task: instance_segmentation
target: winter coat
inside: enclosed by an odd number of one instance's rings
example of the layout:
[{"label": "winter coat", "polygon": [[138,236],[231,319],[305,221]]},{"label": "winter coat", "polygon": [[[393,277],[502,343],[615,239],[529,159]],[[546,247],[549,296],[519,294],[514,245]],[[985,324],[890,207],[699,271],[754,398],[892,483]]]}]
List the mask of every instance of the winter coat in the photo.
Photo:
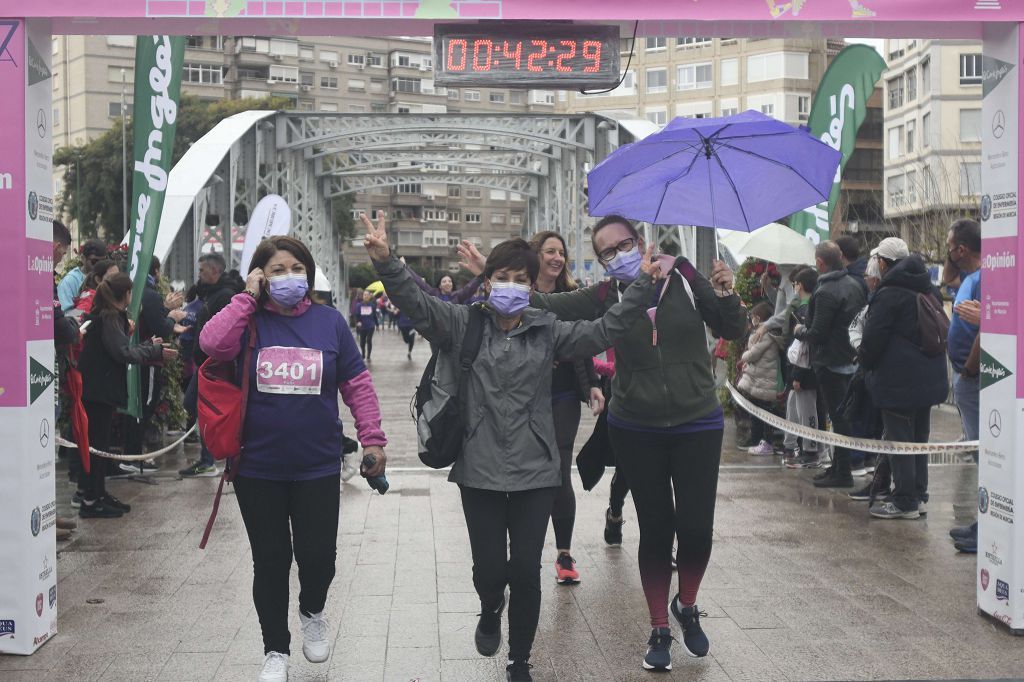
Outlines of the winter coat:
[{"label": "winter coat", "polygon": [[758,400],[773,401],[777,399],[779,391],[778,381],[781,361],[780,353],[783,348],[783,338],[778,332],[770,331],[761,336],[760,340],[755,342],[753,334],[750,338],[747,349],[740,358],[745,363],[742,375],[737,385],[740,391]]},{"label": "winter coat", "polygon": [[847,274],[856,280],[862,291],[866,299],[869,295],[870,291],[865,279],[867,266],[867,257],[861,257],[856,260],[848,264],[846,268]]},{"label": "winter coat", "polygon": [[161,361],[163,349],[148,342],[130,347],[126,315],[122,313],[117,315],[91,315],[87,318],[93,322],[84,337],[83,349],[78,361],[78,367],[82,375],[83,385],[83,400],[121,407],[127,405],[127,365]]},{"label": "winter coat", "polygon": [[812,367],[816,369],[842,366],[853,364],[857,353],[850,344],[848,332],[850,323],[865,304],[865,296],[858,282],[844,270],[837,270],[822,275],[810,300],[806,328],[796,337],[811,343],[810,354]]},{"label": "winter coat", "polygon": [[[669,287],[659,302],[653,295],[645,302],[647,306],[656,306],[655,318],[659,343],[653,344],[654,331],[651,319],[646,315],[615,343],[616,371],[612,384],[612,399],[609,410],[616,419],[638,425],[659,428],[678,426],[708,415],[719,407],[712,371],[705,325],[716,335],[729,340],[739,339],[745,328],[746,318],[737,295],[718,297],[708,280],[697,273],[685,258],[679,258],[664,285]],[[534,294],[530,304],[550,310],[562,320],[596,320],[619,299],[613,279],[610,286],[605,282],[562,294]]]},{"label": "winter coat", "polygon": [[[496,317],[487,309],[480,350],[471,368],[463,401],[465,430],[463,448],[450,473],[449,480],[467,487],[507,492],[562,486],[562,478],[551,408],[551,369],[554,362],[594,356],[628,333],[639,322],[654,289],[650,277],[643,274],[623,295],[623,300],[598,321],[570,323],[559,321],[552,313],[528,307],[524,310],[520,326],[508,332],[499,328]],[[384,262],[373,263],[393,302],[414,322],[416,331],[440,348],[434,375],[440,387],[449,392],[458,391],[459,353],[471,311],[468,306],[444,302],[423,292],[397,257]]]},{"label": "winter coat", "polygon": [[944,401],[949,391],[945,354],[929,357],[920,350],[920,336],[918,328],[917,295],[922,293],[934,296],[941,306],[941,300],[920,257],[913,255],[896,263],[883,277],[871,301],[865,321],[859,353],[861,367],[866,373],[866,385],[876,407],[883,409],[913,409],[933,406]]},{"label": "winter coat", "polygon": [[199,341],[202,330],[207,322],[229,304],[233,296],[241,292],[237,281],[225,272],[215,284],[200,284],[197,289],[197,296],[205,302],[197,315],[195,324],[193,328],[192,356],[196,367],[200,367],[208,357],[201,347]]}]

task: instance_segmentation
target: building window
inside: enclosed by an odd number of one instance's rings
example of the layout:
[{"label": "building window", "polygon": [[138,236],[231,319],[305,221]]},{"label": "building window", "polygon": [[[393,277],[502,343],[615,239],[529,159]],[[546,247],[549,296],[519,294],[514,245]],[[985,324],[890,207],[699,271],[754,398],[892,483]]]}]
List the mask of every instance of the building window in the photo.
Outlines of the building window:
[{"label": "building window", "polygon": [[496,225],[504,225],[506,222],[506,214],[500,213],[493,213],[490,220],[491,224]]},{"label": "building window", "polygon": [[392,78],[392,91],[411,93],[421,93],[422,84],[420,79],[412,78]]},{"label": "building window", "polygon": [[481,189],[477,188],[466,188],[464,194],[467,199],[479,199],[482,197],[482,193]]},{"label": "building window", "polygon": [[[120,117],[122,113],[121,108],[121,101],[113,101],[108,103],[108,117],[113,118]],[[126,107],[130,109],[132,104],[126,102]]]},{"label": "building window", "polygon": [[186,36],[186,47],[193,49],[202,49],[203,45],[203,36]]},{"label": "building window", "polygon": [[396,186],[396,193],[403,194],[422,194],[421,183],[401,183]]},{"label": "building window", "polygon": [[515,90],[510,92],[510,96],[509,100],[510,104],[515,105],[521,105],[525,103],[524,94],[522,91]]},{"label": "building window", "polygon": [[361,67],[365,66],[366,59],[364,54],[355,54],[349,53],[347,56],[347,63],[354,66]]},{"label": "building window", "polygon": [[359,79],[349,79],[347,83],[347,89],[350,91],[362,92],[365,91],[366,83],[365,85],[365,80]]},{"label": "building window", "polygon": [[649,108],[645,113],[646,118],[653,123],[660,126],[664,126],[667,122],[667,110],[663,108],[657,108],[655,109]]},{"label": "building window", "polygon": [[350,113],[364,113],[366,110],[366,106],[362,104],[350,104],[348,108]]},{"label": "building window", "polygon": [[489,99],[492,104],[505,104],[505,92],[489,92]]},{"label": "building window", "polygon": [[447,196],[451,198],[459,198],[461,195],[461,185],[448,185],[447,190]]},{"label": "building window", "polygon": [[981,190],[981,164],[974,162],[965,162],[960,164],[960,196],[974,196],[980,194]]},{"label": "building window", "polygon": [[738,113],[738,107],[734,106],[727,107],[723,106],[722,105],[720,115],[724,117],[725,116],[730,116],[734,115]]},{"label": "building window", "polygon": [[472,224],[479,224],[481,221],[481,214],[477,212],[468,212],[464,214],[464,222]]},{"label": "building window", "polygon": [[887,190],[889,207],[898,208],[902,206],[905,200],[906,178],[903,174],[887,178]]},{"label": "building window", "polygon": [[399,105],[398,107],[397,105],[396,113],[401,114],[407,114],[411,113],[411,108],[408,106],[403,106]]},{"label": "building window", "polygon": [[762,113],[768,116],[774,116],[775,110],[774,103],[767,103],[761,105],[760,109],[761,113]]},{"label": "building window", "polygon": [[338,111],[338,107],[336,103],[330,102],[321,102],[320,107],[320,111],[334,113]]},{"label": "building window", "polygon": [[712,66],[709,62],[702,64],[698,64],[682,65],[677,67],[677,90],[684,90],[710,88],[712,85]]},{"label": "building window", "polygon": [[441,209],[425,208],[423,211],[423,220],[428,221],[445,221],[448,219],[445,211]]},{"label": "building window", "polygon": [[312,87],[315,82],[315,74],[312,72],[301,71],[300,74],[300,84],[304,86],[308,86]]},{"label": "building window", "polygon": [[902,156],[902,143],[904,132],[903,126],[895,126],[889,129],[888,140],[888,159],[895,160]]},{"label": "building window", "polygon": [[460,93],[458,89],[454,88],[448,88],[447,93],[447,99],[456,101],[460,99]]},{"label": "building window", "polygon": [[464,90],[464,100],[468,102],[479,102],[481,98],[479,91],[473,90]]},{"label": "building window", "polygon": [[315,57],[314,47],[310,45],[300,45],[299,52],[299,56],[300,60],[307,61],[313,61]]},{"label": "building window", "polygon": [[383,67],[383,59],[382,55],[376,54],[370,54],[367,59],[368,66],[375,67]]},{"label": "building window", "polygon": [[335,76],[321,76],[320,81],[320,87],[327,89],[338,89],[338,78]]},{"label": "building window", "polygon": [[706,47],[712,45],[712,38],[708,37],[680,37],[676,39],[676,44],[677,48],[687,48]]},{"label": "building window", "polygon": [[808,54],[793,52],[777,52],[753,55],[747,56],[747,82],[758,82],[783,78],[798,79],[808,79]]},{"label": "building window", "polygon": [[667,92],[667,84],[668,82],[667,69],[664,68],[646,69],[646,93],[660,93]]},{"label": "building window", "polygon": [[930,75],[931,70],[930,65],[930,57],[921,61],[921,88],[922,96],[925,96],[929,94],[931,90]]},{"label": "building window", "polygon": [[388,109],[388,104],[385,102],[371,102],[370,107],[371,113],[386,113]]},{"label": "building window", "polygon": [[959,128],[960,141],[965,142],[977,142],[981,141],[981,109],[961,109],[959,113],[960,117]]},{"label": "building window", "polygon": [[406,55],[397,55],[392,62],[393,66],[406,67],[410,67],[411,64],[410,57]]},{"label": "building window", "polygon": [[517,213],[511,213],[509,223],[512,225],[518,226],[522,225],[523,219],[523,214]]},{"label": "building window", "polygon": [[906,122],[906,154],[912,154],[915,149],[915,142],[916,124],[914,120],[910,120]]},{"label": "building window", "polygon": [[916,202],[918,197],[917,186],[918,181],[917,177],[918,175],[916,170],[909,170],[906,176],[907,194],[907,199],[908,203],[912,204]]},{"label": "building window", "polygon": [[667,41],[666,37],[647,37],[645,40],[645,47],[646,51],[661,50],[666,49]]},{"label": "building window", "polygon": [[319,54],[321,62],[337,64],[339,60],[339,53],[335,51],[320,50]]},{"label": "building window", "polygon": [[887,81],[888,105],[890,110],[896,109],[903,106],[904,102],[904,79],[902,75]]},{"label": "building window", "polygon": [[398,246],[420,246],[423,242],[423,233],[419,231],[398,231]]},{"label": "building window", "polygon": [[931,126],[930,122],[931,116],[930,112],[922,115],[922,148],[926,148],[930,147]]},{"label": "building window", "polygon": [[133,68],[129,68],[113,66],[108,66],[107,72],[108,74],[108,81],[114,83],[121,83],[123,82],[130,85],[134,82],[134,72]]},{"label": "building window", "polygon": [[960,85],[980,85],[982,81],[982,54],[960,54]]},{"label": "building window", "polygon": [[636,80],[634,71],[632,69],[621,74],[621,83],[609,94],[612,96],[626,96],[635,94]]},{"label": "building window", "polygon": [[298,83],[299,76],[297,67],[271,65],[269,68],[268,80],[277,82],[294,83]]},{"label": "building window", "polygon": [[188,63],[184,63],[182,73],[182,81],[190,84],[221,85],[223,82],[223,67],[218,65],[211,65]]},{"label": "building window", "polygon": [[448,216],[448,221],[456,223],[461,222],[462,218],[461,211],[449,209],[447,212]]},{"label": "building window", "polygon": [[800,120],[807,120],[810,111],[811,103],[810,96],[798,96],[797,100],[798,118]]},{"label": "building window", "polygon": [[738,84],[738,59],[733,58],[721,60],[719,64],[720,82],[721,86],[734,86]]},{"label": "building window", "polygon": [[915,69],[910,69],[905,73],[906,93],[906,101],[909,102],[916,100],[917,96],[917,75]]}]

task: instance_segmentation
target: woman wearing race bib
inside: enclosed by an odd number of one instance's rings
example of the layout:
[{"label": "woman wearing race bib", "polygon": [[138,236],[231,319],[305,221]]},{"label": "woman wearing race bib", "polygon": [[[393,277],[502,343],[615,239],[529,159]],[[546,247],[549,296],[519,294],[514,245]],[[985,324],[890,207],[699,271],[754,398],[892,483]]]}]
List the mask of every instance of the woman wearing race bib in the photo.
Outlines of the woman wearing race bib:
[{"label": "woman wearing race bib", "polygon": [[234,480],[237,498],[252,550],[254,568],[253,595],[263,634],[265,659],[258,679],[268,682],[287,679],[290,634],[288,628],[289,577],[293,545],[300,581],[299,613],[303,634],[303,652],[308,661],[318,663],[328,660],[332,640],[323,610],[335,570],[343,426],[338,415],[338,391],[353,414],[357,436],[367,454],[373,454],[377,462],[362,473],[370,477],[384,474],[385,463],[379,403],[369,374],[344,317],[336,308],[311,302],[315,265],[305,244],[285,235],[264,240],[253,254],[245,289],[203,327],[199,344],[209,356],[222,361],[235,360],[240,370],[247,347],[250,321],[255,327],[256,339],[251,358],[239,474]]},{"label": "woman wearing race bib", "polygon": [[[501,617],[507,603],[509,607],[509,662],[505,670],[508,681],[532,681],[529,660],[541,608],[540,560],[553,503],[563,480],[551,409],[551,369],[554,362],[594,356],[636,325],[652,292],[652,276],[660,273],[649,257],[639,263],[637,282],[624,293],[622,303],[611,307],[599,321],[572,324],[558,321],[549,313],[528,307],[529,296],[538,282],[539,260],[537,253],[522,239],[511,239],[496,246],[482,267],[484,282],[489,291],[479,349],[468,371],[461,400],[465,428],[460,451],[448,479],[459,485],[473,558],[473,581],[482,606],[475,634],[476,651],[485,656],[495,656],[501,644]],[[440,348],[434,377],[452,378],[458,372],[462,346],[473,307],[441,301],[421,291],[402,262],[391,254],[383,215],[375,225],[362,215],[367,232],[364,243],[393,302],[411,319],[417,331]]]}]

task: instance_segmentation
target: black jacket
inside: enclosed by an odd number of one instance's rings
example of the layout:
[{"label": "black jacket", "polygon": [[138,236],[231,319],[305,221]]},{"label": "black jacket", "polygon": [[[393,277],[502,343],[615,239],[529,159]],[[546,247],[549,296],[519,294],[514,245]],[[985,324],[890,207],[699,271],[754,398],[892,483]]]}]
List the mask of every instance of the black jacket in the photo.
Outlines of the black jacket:
[{"label": "black jacket", "polygon": [[861,366],[866,374],[866,385],[876,407],[883,409],[909,409],[927,407],[944,402],[949,390],[945,354],[929,358],[920,349],[920,336],[918,328],[917,295],[921,293],[932,295],[941,306],[941,300],[920,257],[913,255],[896,263],[884,276],[869,306],[859,353]]},{"label": "black jacket", "polygon": [[170,340],[173,334],[174,320],[166,316],[168,312],[164,304],[164,300],[154,285],[147,282],[144,288],[138,323],[140,339],[150,339],[153,335],[165,340]]},{"label": "black jacket", "polygon": [[849,264],[846,269],[848,274],[858,282],[865,297],[869,295],[869,289],[865,280],[865,276],[867,264],[867,258],[861,257]]},{"label": "black jacket", "polygon": [[65,316],[58,300],[56,284],[54,284],[53,294],[54,306],[54,344],[59,349],[72,343],[77,340],[79,325],[75,319]]},{"label": "black jacket", "polygon": [[827,273],[819,277],[817,287],[809,302],[806,328],[797,337],[811,344],[811,366],[816,369],[853,364],[857,353],[850,344],[848,332],[849,326],[855,316],[865,306],[865,296],[856,280],[844,269]]},{"label": "black jacket", "polygon": [[127,404],[127,363],[138,364],[161,360],[162,348],[147,342],[129,348],[127,317],[123,313],[116,316],[102,315],[91,315],[87,318],[93,321],[84,339],[83,349],[78,362],[83,381],[83,400],[121,407]]},{"label": "black jacket", "polygon": [[241,292],[244,285],[225,272],[216,283],[209,285],[199,284],[197,296],[205,302],[197,316],[195,326],[193,330],[193,342],[192,355],[195,366],[200,367],[208,357],[200,347],[199,340],[203,326],[215,315],[228,304],[234,295]]}]

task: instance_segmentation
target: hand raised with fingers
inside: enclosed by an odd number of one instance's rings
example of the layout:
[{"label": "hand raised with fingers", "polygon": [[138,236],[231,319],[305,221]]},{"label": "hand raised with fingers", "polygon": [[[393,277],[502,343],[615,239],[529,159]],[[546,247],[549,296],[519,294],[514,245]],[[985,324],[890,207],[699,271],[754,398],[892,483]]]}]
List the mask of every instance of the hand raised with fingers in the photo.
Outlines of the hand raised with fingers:
[{"label": "hand raised with fingers", "polygon": [[650,275],[652,280],[656,281],[664,275],[659,263],[659,259],[654,258],[654,244],[647,247],[640,265],[641,271]]},{"label": "hand raised with fingers", "polygon": [[486,259],[471,241],[467,240],[462,240],[457,246],[457,251],[460,257],[460,264],[476,276],[481,275],[485,268],[486,263]]},{"label": "hand raised with fingers", "polygon": [[377,222],[375,225],[365,213],[360,213],[360,218],[366,230],[366,234],[364,238],[364,246],[367,250],[372,260],[379,262],[386,262],[390,256],[390,248],[386,229],[384,212],[379,210]]}]

